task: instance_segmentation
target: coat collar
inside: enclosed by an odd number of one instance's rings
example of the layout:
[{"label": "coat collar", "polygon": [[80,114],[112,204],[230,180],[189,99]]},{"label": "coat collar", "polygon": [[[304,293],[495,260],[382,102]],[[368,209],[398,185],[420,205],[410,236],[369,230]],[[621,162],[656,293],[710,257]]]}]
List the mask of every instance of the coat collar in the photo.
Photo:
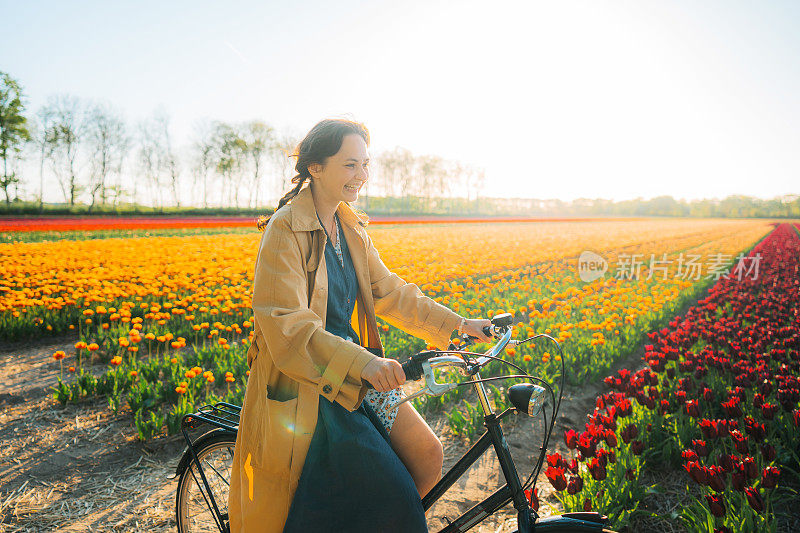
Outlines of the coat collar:
[{"label": "coat collar", "polygon": [[[363,306],[363,311],[367,317],[375,317],[374,305],[372,297],[369,264],[367,253],[367,238],[363,228],[366,224],[366,218],[360,216],[345,202],[341,202],[337,210],[342,228],[342,237],[346,240],[359,284],[360,300],[356,306]],[[310,188],[306,186],[300,190],[290,203],[291,226],[292,232],[309,232],[319,230],[318,236],[324,235],[324,231],[318,219]],[[317,259],[311,259],[309,263],[316,270],[319,264],[324,264],[324,242],[321,237],[317,242],[318,246],[312,247],[311,255]],[[380,346],[376,330],[368,334],[373,336],[365,345]],[[374,318],[370,318],[371,322],[374,326]]]},{"label": "coat collar", "polygon": [[[291,226],[293,231],[306,231],[323,230],[319,222],[312,196],[310,186],[304,186],[291,201]],[[341,202],[337,210],[341,223],[355,229],[359,225],[363,226],[366,225],[366,219],[359,215],[345,202]]]}]

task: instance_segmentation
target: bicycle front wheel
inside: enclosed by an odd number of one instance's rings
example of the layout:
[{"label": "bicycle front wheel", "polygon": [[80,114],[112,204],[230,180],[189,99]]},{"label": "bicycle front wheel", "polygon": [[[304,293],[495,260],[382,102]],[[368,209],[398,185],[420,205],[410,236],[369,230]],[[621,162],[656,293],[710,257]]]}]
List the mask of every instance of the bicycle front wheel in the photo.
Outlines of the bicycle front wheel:
[{"label": "bicycle front wheel", "polygon": [[[232,433],[221,432],[210,435],[208,439],[200,439],[196,452],[208,485],[207,487],[195,462],[191,461],[179,478],[176,496],[176,520],[179,533],[211,533],[220,532],[225,533],[229,532],[228,498],[230,479],[236,435]],[[219,516],[214,510],[214,504],[218,508]]]},{"label": "bicycle front wheel", "polygon": [[[605,527],[604,521],[599,521],[574,518],[575,515],[586,514],[591,513],[572,513],[573,516],[555,515],[537,520],[533,530],[538,533],[542,532],[551,533],[617,533]],[[516,529],[513,533],[517,533]]]}]

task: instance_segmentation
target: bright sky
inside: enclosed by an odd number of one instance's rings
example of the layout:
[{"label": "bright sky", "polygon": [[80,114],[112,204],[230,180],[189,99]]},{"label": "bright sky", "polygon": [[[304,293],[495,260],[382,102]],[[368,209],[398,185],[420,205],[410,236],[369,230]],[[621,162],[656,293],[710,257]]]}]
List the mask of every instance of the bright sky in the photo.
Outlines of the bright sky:
[{"label": "bright sky", "polygon": [[625,199],[666,194],[687,199],[743,194],[765,198],[800,191],[800,3],[732,1],[510,1],[368,0],[285,2],[147,2],[25,2],[0,0],[0,68],[22,83],[33,111],[51,95],[65,93],[112,102],[132,122],[150,115],[161,104],[172,116],[176,138],[188,141],[194,121],[203,117],[234,121],[261,118],[281,129],[303,134],[321,118],[346,114],[365,123],[372,133],[372,152],[400,146],[486,168],[488,196],[574,199],[579,197]]}]

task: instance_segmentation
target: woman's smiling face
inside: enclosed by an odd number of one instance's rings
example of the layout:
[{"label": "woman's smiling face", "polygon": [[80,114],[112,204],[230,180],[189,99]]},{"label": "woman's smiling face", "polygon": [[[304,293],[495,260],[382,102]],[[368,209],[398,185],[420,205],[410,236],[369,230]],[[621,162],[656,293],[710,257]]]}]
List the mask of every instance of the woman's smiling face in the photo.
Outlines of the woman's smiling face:
[{"label": "woman's smiling face", "polygon": [[324,198],[326,202],[337,203],[342,201],[349,202],[357,201],[359,191],[369,178],[369,158],[367,144],[359,134],[349,134],[344,137],[339,151],[332,156],[328,157],[324,165],[314,164],[308,166],[309,171],[314,179],[316,189]]}]

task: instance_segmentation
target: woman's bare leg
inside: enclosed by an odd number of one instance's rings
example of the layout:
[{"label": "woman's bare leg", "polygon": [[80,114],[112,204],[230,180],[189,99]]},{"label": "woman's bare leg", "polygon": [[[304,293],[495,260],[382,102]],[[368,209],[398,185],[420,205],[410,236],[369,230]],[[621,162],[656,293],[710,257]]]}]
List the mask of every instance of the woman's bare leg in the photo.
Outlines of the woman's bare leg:
[{"label": "woman's bare leg", "polygon": [[443,448],[441,442],[425,421],[409,402],[400,405],[390,434],[391,445],[412,476],[421,497],[428,493],[435,485],[442,476],[443,456]]}]

